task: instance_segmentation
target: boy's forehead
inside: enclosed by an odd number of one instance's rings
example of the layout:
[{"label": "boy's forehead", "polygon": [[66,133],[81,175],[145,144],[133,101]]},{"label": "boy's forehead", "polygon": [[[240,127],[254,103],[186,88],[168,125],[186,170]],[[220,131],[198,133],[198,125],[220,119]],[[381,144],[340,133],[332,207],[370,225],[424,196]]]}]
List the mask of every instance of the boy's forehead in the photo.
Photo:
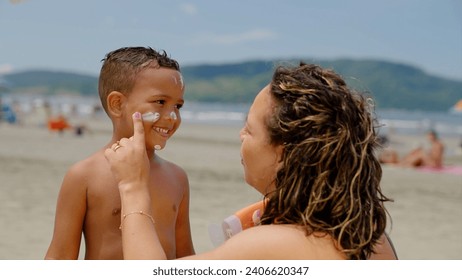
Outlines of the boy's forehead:
[{"label": "boy's forehead", "polygon": [[180,86],[183,90],[184,86],[184,81],[181,73],[177,71],[176,72],[175,74],[172,74],[172,78],[175,84]]},{"label": "boy's forehead", "polygon": [[182,76],[181,72],[175,69],[164,67],[146,67],[138,73],[136,80],[143,79],[149,77],[148,79],[150,79],[154,76],[151,75],[157,76],[157,78],[163,77],[163,79],[168,79],[174,83],[174,84],[180,86],[182,90],[184,87],[184,80]]}]

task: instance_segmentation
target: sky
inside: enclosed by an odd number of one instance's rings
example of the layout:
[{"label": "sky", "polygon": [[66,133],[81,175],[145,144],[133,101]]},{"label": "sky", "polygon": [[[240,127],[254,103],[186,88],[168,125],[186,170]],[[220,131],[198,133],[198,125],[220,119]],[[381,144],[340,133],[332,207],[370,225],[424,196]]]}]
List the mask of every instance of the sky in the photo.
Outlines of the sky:
[{"label": "sky", "polygon": [[74,0],[0,0],[0,74],[35,69],[43,69],[97,75],[101,67],[101,60],[109,51],[128,46],[146,46],[165,51],[182,65],[232,63],[256,59],[282,59],[301,58],[317,60],[345,58],[360,59],[376,59],[407,64],[417,67],[430,74],[449,79],[462,80],[462,0],[284,0],[183,0]]}]

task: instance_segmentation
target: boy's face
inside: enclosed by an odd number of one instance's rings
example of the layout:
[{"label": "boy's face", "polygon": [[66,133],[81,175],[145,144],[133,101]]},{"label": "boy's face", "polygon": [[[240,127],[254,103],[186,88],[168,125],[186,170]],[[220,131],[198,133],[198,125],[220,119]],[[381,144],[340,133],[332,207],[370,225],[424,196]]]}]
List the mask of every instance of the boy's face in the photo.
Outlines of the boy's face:
[{"label": "boy's face", "polygon": [[179,110],[183,106],[184,85],[181,73],[173,69],[159,67],[161,68],[147,68],[141,71],[137,76],[132,92],[127,95],[126,101],[124,107],[125,122],[129,128],[131,136],[133,133],[133,126],[131,116],[134,112],[139,112],[143,114],[151,112],[160,114],[159,120],[153,123],[152,121],[144,121],[146,144],[148,152],[153,151],[155,146],[162,148],[165,147],[167,140],[175,133],[181,122],[181,118]]}]

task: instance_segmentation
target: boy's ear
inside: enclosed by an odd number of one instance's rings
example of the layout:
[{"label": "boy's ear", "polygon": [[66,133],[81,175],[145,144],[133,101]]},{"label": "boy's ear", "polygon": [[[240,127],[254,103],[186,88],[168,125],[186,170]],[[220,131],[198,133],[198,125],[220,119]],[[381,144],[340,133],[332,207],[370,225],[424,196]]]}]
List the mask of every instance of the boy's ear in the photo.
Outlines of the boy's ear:
[{"label": "boy's ear", "polygon": [[113,116],[118,117],[122,116],[122,109],[126,98],[123,94],[117,91],[112,91],[107,97],[107,108],[109,113]]}]

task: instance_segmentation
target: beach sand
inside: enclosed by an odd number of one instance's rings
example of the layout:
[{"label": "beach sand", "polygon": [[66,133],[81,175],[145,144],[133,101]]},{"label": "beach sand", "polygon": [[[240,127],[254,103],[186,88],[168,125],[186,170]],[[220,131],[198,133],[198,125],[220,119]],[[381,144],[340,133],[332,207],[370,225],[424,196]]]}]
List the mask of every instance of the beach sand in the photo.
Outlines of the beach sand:
[{"label": "beach sand", "polygon": [[[79,138],[70,131],[61,135],[47,131],[46,127],[35,125],[12,126],[0,123],[0,259],[24,260],[43,259],[52,236],[56,201],[63,176],[71,164],[86,157],[104,145],[110,139],[111,127],[107,120],[99,120],[86,124],[91,130]],[[240,144],[238,134],[240,127],[184,123],[159,155],[185,168],[189,177],[191,190],[191,226],[195,248],[198,253],[214,248],[207,231],[210,224],[220,224],[222,220],[244,206],[261,199],[261,195],[244,182],[239,152]],[[384,193],[396,201],[386,204],[393,222],[388,231],[401,259],[462,259],[462,175],[426,173],[411,169],[405,169],[384,165],[382,188]],[[462,156],[456,152],[459,139],[443,139],[447,147],[447,162],[462,165]],[[405,150],[412,146],[417,137],[394,135],[391,144]]]}]

